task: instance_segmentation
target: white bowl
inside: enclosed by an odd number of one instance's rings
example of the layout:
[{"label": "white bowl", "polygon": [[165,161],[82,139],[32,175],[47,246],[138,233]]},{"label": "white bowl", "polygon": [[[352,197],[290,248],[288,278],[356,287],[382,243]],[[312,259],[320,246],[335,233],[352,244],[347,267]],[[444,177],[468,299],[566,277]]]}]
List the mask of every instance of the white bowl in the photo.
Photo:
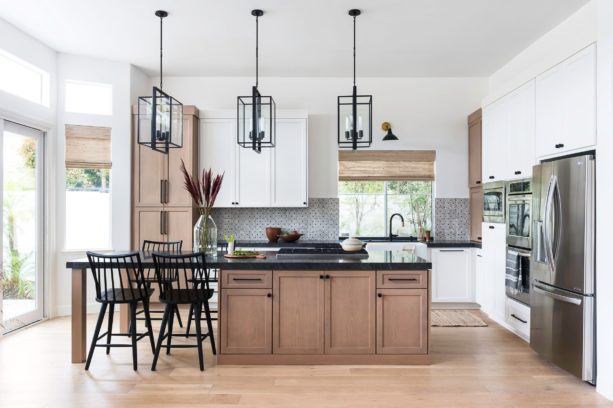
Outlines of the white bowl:
[{"label": "white bowl", "polygon": [[344,251],[351,252],[355,252],[359,251],[363,248],[363,244],[364,244],[361,240],[354,238],[349,238],[341,242],[341,246]]}]

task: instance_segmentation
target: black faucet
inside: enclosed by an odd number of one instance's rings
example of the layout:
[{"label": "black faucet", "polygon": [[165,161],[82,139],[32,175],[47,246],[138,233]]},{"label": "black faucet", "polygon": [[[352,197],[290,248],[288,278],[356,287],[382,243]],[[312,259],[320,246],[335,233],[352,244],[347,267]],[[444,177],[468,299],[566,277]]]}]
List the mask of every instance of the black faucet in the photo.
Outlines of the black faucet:
[{"label": "black faucet", "polygon": [[404,226],[404,219],[402,215],[398,213],[393,213],[395,214],[392,214],[389,220],[389,241],[392,241],[394,237],[399,236],[392,233],[392,222],[395,216],[399,216],[401,220],[403,228]]}]

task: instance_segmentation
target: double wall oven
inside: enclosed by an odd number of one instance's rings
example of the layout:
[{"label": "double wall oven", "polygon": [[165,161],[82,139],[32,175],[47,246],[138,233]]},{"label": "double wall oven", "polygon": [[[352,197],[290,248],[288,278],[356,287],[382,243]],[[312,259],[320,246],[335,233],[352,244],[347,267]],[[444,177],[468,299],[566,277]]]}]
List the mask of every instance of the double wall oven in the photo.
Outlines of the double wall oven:
[{"label": "double wall oven", "polygon": [[505,211],[507,253],[506,260],[506,292],[507,296],[527,305],[530,305],[530,261],[532,241],[531,236],[532,187],[531,179],[509,181],[506,186],[506,213]]}]

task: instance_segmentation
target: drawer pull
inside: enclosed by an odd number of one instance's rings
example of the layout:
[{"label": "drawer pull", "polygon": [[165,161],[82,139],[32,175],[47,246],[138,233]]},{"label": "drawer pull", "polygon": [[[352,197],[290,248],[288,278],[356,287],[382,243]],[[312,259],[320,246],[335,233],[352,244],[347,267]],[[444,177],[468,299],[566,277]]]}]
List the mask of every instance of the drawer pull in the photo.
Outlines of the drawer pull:
[{"label": "drawer pull", "polygon": [[521,171],[515,171],[514,174],[516,175],[520,175],[521,173]]},{"label": "drawer pull", "polygon": [[418,281],[418,279],[416,278],[389,278],[387,279],[391,282],[398,281]]},{"label": "drawer pull", "polygon": [[527,322],[527,321],[520,318],[514,314],[509,315],[522,323],[526,324]]},{"label": "drawer pull", "polygon": [[441,249],[440,252],[464,252],[464,250],[462,249]]},{"label": "drawer pull", "polygon": [[235,281],[262,281],[262,279],[260,278],[231,278]]},{"label": "drawer pull", "polygon": [[495,229],[495,227],[493,226],[489,226],[489,229]]},{"label": "drawer pull", "polygon": [[564,144],[562,143],[557,143],[559,144],[555,144],[555,148],[563,148],[564,146]]}]

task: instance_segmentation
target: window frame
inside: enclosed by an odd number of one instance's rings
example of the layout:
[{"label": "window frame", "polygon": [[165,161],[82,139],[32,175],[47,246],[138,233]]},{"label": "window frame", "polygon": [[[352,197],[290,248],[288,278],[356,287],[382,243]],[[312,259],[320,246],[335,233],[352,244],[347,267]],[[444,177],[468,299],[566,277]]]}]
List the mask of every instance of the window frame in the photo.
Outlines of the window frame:
[{"label": "window frame", "polygon": [[1,91],[29,102],[48,108],[50,107],[51,97],[51,74],[47,71],[27,61],[4,49],[0,48],[0,61],[4,59],[14,63],[31,72],[39,75],[39,97],[35,100],[20,94],[14,93],[8,90],[0,88]]}]

